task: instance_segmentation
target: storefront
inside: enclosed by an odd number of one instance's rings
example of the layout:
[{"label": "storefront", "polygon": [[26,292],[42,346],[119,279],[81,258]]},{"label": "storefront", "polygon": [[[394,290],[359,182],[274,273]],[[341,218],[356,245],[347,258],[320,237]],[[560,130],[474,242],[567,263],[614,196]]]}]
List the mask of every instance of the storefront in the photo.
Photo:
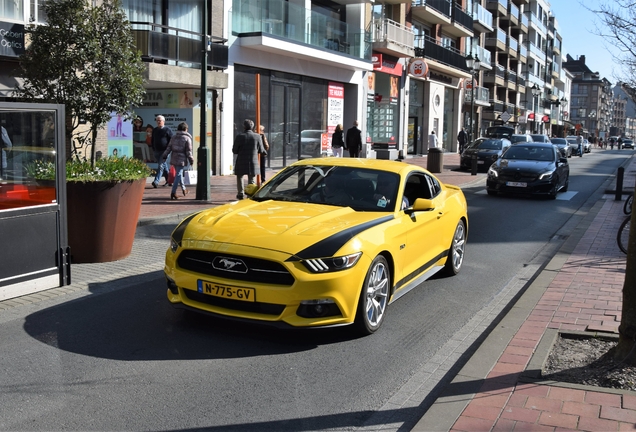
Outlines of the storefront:
[{"label": "storefront", "polygon": [[[64,285],[70,284],[70,262],[67,238],[65,171],[64,120],[64,107],[60,105],[4,103],[0,101],[0,123],[2,127],[0,175],[0,234],[3,244],[0,255],[0,300],[16,297]],[[55,168],[56,180],[36,180],[36,163],[48,164]]]},{"label": "storefront", "polygon": [[371,144],[379,159],[396,159],[398,155],[399,130],[400,118],[400,90],[402,86],[403,66],[398,59],[384,54],[374,53],[372,57],[373,63],[373,72],[367,72],[367,128],[366,143]]},{"label": "storefront", "polygon": [[[354,92],[357,86],[318,78],[240,65],[234,65],[234,124],[232,138],[243,131],[243,119],[250,119],[256,122],[257,100],[260,100],[260,124],[265,127],[265,134],[270,147],[267,156],[266,166],[275,170],[289,165],[301,159],[331,155],[331,137],[337,124],[341,124],[345,130],[350,126],[344,123],[345,101],[349,92]],[[257,99],[257,88],[261,89]]]}]

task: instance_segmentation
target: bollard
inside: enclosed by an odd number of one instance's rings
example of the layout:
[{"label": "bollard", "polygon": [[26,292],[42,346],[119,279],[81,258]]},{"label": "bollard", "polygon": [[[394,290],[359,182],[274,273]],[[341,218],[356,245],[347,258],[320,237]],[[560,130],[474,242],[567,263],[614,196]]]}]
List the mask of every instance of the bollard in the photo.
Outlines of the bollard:
[{"label": "bollard", "polygon": [[624,176],[624,168],[619,166],[616,180],[615,201],[621,201],[622,199],[623,178]]},{"label": "bollard", "polygon": [[477,160],[477,156],[475,155],[473,155],[471,161],[471,175],[477,175],[478,165]]}]

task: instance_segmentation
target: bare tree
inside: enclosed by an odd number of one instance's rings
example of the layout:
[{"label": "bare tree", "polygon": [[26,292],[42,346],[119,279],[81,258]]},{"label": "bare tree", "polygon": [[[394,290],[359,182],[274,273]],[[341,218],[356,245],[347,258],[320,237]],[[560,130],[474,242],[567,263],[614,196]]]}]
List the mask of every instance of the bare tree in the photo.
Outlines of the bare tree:
[{"label": "bare tree", "polygon": [[[614,56],[617,63],[621,66],[623,87],[634,101],[636,101],[636,95],[632,89],[636,87],[636,0],[615,0],[602,3],[593,11],[601,23],[596,25],[597,33],[608,41],[619,50],[620,54]],[[619,326],[619,343],[608,354],[612,356],[617,360],[632,365],[636,365],[636,230],[630,230],[626,268],[626,273],[623,287],[622,314],[621,322]],[[636,208],[632,208],[631,217],[631,226],[636,225]]]}]

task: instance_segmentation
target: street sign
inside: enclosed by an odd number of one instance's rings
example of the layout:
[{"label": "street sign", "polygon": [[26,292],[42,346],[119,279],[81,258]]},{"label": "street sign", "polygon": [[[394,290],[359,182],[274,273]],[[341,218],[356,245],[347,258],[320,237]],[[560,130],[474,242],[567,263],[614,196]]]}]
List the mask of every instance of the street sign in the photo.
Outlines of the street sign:
[{"label": "street sign", "polygon": [[512,116],[506,111],[504,111],[500,116],[504,123],[509,121]]}]

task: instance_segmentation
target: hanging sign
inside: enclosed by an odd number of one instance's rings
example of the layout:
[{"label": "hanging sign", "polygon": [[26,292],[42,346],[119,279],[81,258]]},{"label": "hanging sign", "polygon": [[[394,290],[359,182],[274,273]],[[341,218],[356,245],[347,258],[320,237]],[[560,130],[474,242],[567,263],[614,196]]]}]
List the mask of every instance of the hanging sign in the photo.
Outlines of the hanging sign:
[{"label": "hanging sign", "polygon": [[408,70],[411,75],[415,77],[420,77],[422,78],[428,76],[428,66],[424,59],[420,58],[415,58],[410,61]]}]

